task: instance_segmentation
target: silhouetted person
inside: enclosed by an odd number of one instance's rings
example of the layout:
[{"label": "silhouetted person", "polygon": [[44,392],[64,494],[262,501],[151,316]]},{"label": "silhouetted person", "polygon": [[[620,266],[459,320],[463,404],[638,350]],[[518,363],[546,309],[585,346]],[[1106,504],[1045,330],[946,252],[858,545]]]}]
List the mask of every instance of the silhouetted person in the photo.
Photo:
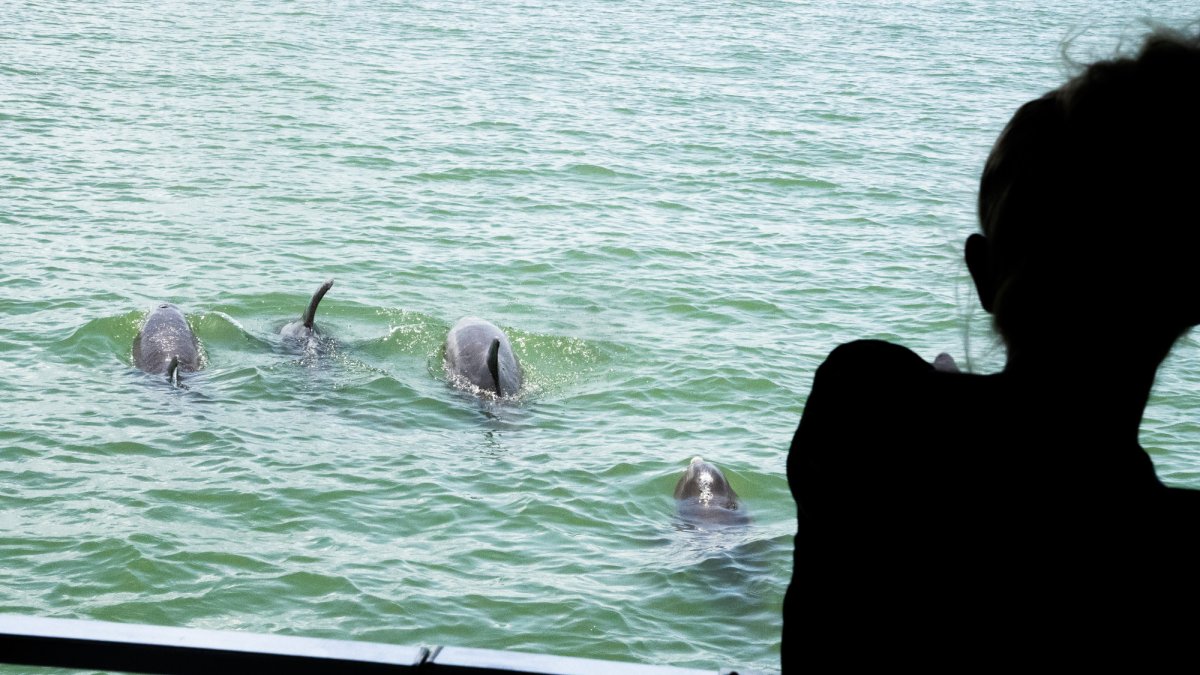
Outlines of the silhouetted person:
[{"label": "silhouetted person", "polygon": [[998,660],[1044,666],[1044,657],[1093,658],[1139,641],[1170,605],[1189,606],[1196,558],[1181,559],[1184,548],[1200,537],[1200,493],[1164,487],[1138,440],[1139,425],[1158,366],[1175,340],[1200,320],[1200,38],[1160,32],[1148,38],[1137,57],[1097,62],[1058,89],[1020,107],[998,140],[983,170],[978,205],[982,232],[966,239],[965,257],[980,300],[1008,348],[1005,369],[987,376],[938,370],[906,348],[877,340],[838,346],[819,369],[789,453],[788,475],[799,518],[792,582],[785,603],[783,658],[785,672],[862,665],[959,665],[971,670]]}]

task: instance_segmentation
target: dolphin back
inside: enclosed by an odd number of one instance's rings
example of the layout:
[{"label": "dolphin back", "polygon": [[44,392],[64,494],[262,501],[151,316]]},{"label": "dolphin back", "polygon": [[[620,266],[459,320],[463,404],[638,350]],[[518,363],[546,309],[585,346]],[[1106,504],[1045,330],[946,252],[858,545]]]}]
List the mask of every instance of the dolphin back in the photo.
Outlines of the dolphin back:
[{"label": "dolphin back", "polygon": [[333,287],[334,279],[327,279],[317,290],[312,297],[303,317],[303,325],[307,328],[311,330],[314,325],[315,314],[319,304],[327,292]]},{"label": "dolphin back", "polygon": [[452,380],[460,384],[468,384],[484,392],[489,392],[498,396],[513,396],[520,390],[522,379],[521,368],[509,340],[502,330],[485,320],[469,317],[460,320],[450,331],[445,342],[445,355],[446,369]]},{"label": "dolphin back", "polygon": [[282,336],[298,339],[312,336],[315,331],[315,314],[322,299],[334,284],[334,279],[327,279],[317,290],[311,298],[300,320],[289,322],[279,331]]},{"label": "dolphin back", "polygon": [[178,380],[179,373],[198,371],[201,367],[200,344],[179,307],[168,303],[161,303],[151,312],[141,327],[133,343],[133,356],[135,364],[139,369],[151,374],[167,374],[169,379]]},{"label": "dolphin back", "polygon": [[497,396],[503,396],[505,392],[502,383],[499,364],[500,338],[493,338],[488,350],[486,360],[489,373],[492,377]]}]

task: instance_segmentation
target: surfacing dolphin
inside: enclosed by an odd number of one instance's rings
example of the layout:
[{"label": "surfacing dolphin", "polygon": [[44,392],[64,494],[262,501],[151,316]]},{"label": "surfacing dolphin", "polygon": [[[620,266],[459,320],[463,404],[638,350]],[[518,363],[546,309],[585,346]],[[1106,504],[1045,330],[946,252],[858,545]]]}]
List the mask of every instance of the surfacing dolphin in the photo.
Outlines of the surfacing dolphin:
[{"label": "surfacing dolphin", "polygon": [[317,332],[314,321],[317,308],[322,299],[334,284],[334,279],[329,279],[322,284],[313,295],[302,317],[285,325],[280,332],[283,337],[301,340],[309,338]]},{"label": "surfacing dolphin", "polygon": [[952,373],[957,373],[961,372],[956,362],[950,354],[943,352],[937,355],[932,363],[933,368],[938,371]]},{"label": "surfacing dolphin", "polygon": [[198,371],[201,366],[199,342],[181,310],[174,304],[160,303],[147,317],[134,340],[133,347],[134,362],[139,369],[151,374],[166,374],[169,381],[178,385],[180,373]]},{"label": "surfacing dolphin", "polygon": [[691,461],[683,476],[677,482],[674,495],[677,502],[678,514],[684,520],[694,524],[715,524],[730,525],[747,523],[749,518],[738,502],[738,497],[720,470],[697,455]]},{"label": "surfacing dolphin", "polygon": [[447,371],[455,383],[469,383],[481,391],[492,393],[499,397],[514,396],[520,390],[522,379],[521,369],[507,336],[493,324],[480,318],[466,317],[459,320],[450,331],[445,341],[445,358]]}]

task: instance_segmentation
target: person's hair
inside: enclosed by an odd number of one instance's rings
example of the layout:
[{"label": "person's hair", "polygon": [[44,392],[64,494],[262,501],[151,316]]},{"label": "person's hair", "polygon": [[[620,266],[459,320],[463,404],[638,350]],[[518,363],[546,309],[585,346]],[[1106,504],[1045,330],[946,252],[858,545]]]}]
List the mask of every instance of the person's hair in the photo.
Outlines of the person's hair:
[{"label": "person's hair", "polygon": [[1178,323],[1176,335],[1200,319],[1200,311],[1176,316],[1185,301],[1200,306],[1200,300],[1183,292],[1200,287],[1194,278],[1200,259],[1200,49],[1200,36],[1159,30],[1149,36],[1136,56],[1095,62],[1059,88],[1021,106],[1002,133],[988,158],[981,180],[978,209],[982,231],[990,242],[995,326],[1007,343],[1040,339],[1075,329],[1081,319]]}]

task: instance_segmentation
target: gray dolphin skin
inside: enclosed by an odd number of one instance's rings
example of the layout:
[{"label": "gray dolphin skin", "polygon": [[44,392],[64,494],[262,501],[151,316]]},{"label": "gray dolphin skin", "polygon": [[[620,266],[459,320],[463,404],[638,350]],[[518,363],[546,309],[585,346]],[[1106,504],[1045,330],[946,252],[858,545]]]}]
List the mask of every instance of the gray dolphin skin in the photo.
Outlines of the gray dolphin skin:
[{"label": "gray dolphin skin", "polygon": [[133,342],[133,356],[136,367],[150,374],[166,374],[169,381],[178,383],[180,373],[197,371],[201,368],[199,343],[182,312],[175,304],[161,303],[153,309],[141,327]]},{"label": "gray dolphin skin", "polygon": [[446,369],[452,378],[472,385],[481,391],[492,393],[498,397],[513,396],[520,390],[522,378],[520,366],[505,333],[490,322],[475,317],[466,317],[459,320],[450,331],[445,342]]},{"label": "gray dolphin skin", "polygon": [[691,461],[683,476],[677,482],[674,495],[677,502],[678,513],[684,520],[694,523],[731,525],[748,523],[749,518],[739,504],[738,497],[720,470],[697,455]]},{"label": "gray dolphin skin", "polygon": [[961,372],[956,362],[950,354],[943,352],[937,355],[932,363],[934,369],[941,372],[956,373]]},{"label": "gray dolphin skin", "polygon": [[316,331],[315,322],[315,314],[318,306],[324,296],[333,287],[334,279],[329,279],[322,284],[313,295],[304,313],[300,319],[289,323],[281,329],[280,334],[285,337],[297,339],[304,339],[312,336]]}]

